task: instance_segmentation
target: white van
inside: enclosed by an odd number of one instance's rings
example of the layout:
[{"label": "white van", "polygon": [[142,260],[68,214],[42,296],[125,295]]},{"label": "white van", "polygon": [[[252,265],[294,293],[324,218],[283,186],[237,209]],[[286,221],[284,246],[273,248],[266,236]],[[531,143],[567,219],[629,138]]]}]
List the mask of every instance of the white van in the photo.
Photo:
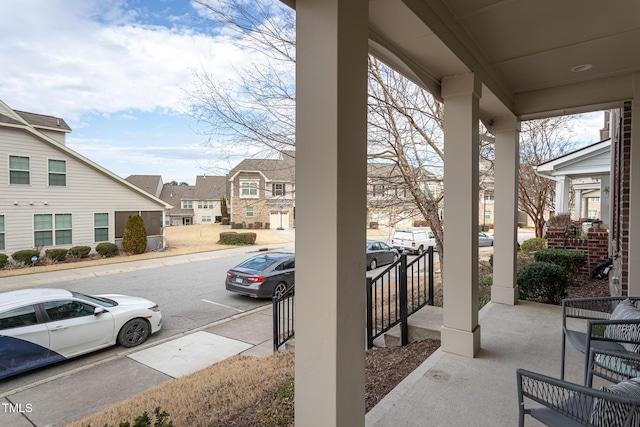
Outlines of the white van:
[{"label": "white van", "polygon": [[391,246],[401,252],[406,250],[411,253],[421,254],[429,246],[436,246],[435,236],[431,230],[419,229],[415,229],[411,230],[396,230],[393,235],[391,242]]}]

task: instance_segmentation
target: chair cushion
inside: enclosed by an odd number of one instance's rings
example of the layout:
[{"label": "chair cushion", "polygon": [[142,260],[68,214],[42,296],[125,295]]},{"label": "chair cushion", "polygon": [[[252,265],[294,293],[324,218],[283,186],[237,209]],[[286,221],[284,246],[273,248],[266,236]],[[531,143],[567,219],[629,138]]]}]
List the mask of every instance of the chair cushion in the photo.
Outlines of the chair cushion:
[{"label": "chair cushion", "polygon": [[[627,351],[636,352],[640,352],[640,329],[640,325],[610,325],[606,327],[604,335],[606,337],[624,337],[625,340],[634,341],[637,343],[623,343],[622,345]],[[640,319],[640,312],[629,299],[626,299],[618,304],[611,315],[610,320],[633,320]]]},{"label": "chair cushion", "polygon": [[[591,422],[594,427],[610,427],[623,426],[628,410],[623,405],[595,397],[591,414]],[[632,378],[620,383],[601,388],[601,390],[616,394],[637,398],[638,400],[638,406],[640,409],[640,378]],[[640,410],[636,409],[632,417],[631,427],[640,427]]]}]

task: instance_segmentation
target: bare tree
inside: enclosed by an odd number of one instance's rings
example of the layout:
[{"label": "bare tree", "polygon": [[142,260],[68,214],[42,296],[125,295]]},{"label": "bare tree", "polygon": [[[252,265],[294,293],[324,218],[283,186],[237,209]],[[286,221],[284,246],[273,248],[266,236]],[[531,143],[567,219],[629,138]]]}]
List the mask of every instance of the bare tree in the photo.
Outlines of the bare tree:
[{"label": "bare tree", "polygon": [[574,149],[576,145],[569,137],[577,120],[576,116],[562,116],[522,122],[520,151],[519,206],[529,217],[534,222],[536,237],[542,237],[544,224],[546,220],[544,213],[553,208],[554,204],[555,183],[549,179],[538,176],[535,172],[535,167],[540,164],[562,155]]}]

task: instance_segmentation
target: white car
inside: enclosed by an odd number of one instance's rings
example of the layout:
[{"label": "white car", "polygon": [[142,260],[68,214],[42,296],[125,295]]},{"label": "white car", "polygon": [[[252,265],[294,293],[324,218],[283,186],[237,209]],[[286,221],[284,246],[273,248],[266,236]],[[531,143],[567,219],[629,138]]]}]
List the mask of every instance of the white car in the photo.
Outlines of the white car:
[{"label": "white car", "polygon": [[126,347],[133,347],[144,342],[150,334],[158,332],[161,328],[162,316],[157,304],[143,298],[121,295],[107,295],[91,296],[60,289],[36,288],[0,293],[0,379],[25,371],[67,359],[113,345],[117,343]]}]

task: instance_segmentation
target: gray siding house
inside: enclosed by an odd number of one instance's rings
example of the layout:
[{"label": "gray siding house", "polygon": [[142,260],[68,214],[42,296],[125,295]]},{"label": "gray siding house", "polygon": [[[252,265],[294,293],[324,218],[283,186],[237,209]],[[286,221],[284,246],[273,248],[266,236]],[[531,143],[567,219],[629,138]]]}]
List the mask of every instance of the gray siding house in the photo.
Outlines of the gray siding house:
[{"label": "gray siding house", "polygon": [[0,208],[0,252],[9,255],[15,251],[34,248],[44,250],[55,247],[66,248],[83,245],[95,248],[96,244],[105,241],[119,244],[129,215],[141,215],[144,219],[151,250],[163,247],[163,213],[170,205],[144,191],[77,153],[66,146],[66,136],[71,130],[63,119],[44,115],[15,111],[0,100]]}]

